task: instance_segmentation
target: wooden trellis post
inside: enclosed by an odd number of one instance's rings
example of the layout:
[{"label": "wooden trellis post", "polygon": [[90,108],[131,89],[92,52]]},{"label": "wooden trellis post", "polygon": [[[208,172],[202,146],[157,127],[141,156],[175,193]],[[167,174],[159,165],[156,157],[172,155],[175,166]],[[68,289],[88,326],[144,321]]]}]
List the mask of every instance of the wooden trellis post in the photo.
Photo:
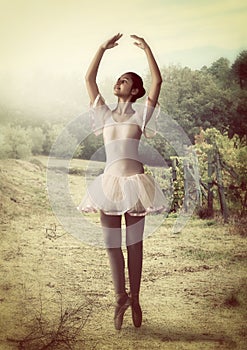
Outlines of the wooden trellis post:
[{"label": "wooden trellis post", "polygon": [[218,148],[216,144],[214,144],[215,158],[215,166],[217,183],[219,196],[220,202],[221,210],[224,220],[224,222],[228,222],[229,215],[224,191],[224,187],[222,177],[222,171],[220,158],[220,154]]},{"label": "wooden trellis post", "polygon": [[184,200],[184,205],[185,211],[186,213],[189,207],[190,207],[192,201],[193,202],[200,203],[201,201],[200,182],[198,168],[197,159],[195,153],[191,150],[187,149],[187,151],[185,148],[185,154],[186,154],[183,160],[184,176],[184,191],[185,195]]},{"label": "wooden trellis post", "polygon": [[213,159],[213,155],[211,151],[208,154],[208,173],[207,192],[207,213],[208,217],[213,217],[213,181],[212,177],[214,170]]}]

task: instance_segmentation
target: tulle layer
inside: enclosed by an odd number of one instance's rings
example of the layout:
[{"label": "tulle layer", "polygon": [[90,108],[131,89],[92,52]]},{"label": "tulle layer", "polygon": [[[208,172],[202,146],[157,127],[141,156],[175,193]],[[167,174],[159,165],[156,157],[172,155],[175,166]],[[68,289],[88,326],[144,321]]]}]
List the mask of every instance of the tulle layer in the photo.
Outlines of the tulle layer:
[{"label": "tulle layer", "polygon": [[87,193],[78,207],[79,211],[87,213],[94,212],[101,210],[106,214],[111,215],[121,215],[127,212],[131,215],[136,216],[143,216],[149,213],[161,212],[166,210],[167,206],[167,201],[160,187],[153,177],[148,174],[137,174],[129,176],[115,176],[108,173],[104,173],[96,178],[87,188]]}]

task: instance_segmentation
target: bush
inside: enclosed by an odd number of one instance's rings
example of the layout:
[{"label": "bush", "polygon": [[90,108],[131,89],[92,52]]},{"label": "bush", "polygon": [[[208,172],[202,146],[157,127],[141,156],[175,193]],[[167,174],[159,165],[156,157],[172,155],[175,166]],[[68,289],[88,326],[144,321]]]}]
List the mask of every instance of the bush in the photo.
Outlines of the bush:
[{"label": "bush", "polygon": [[1,158],[10,158],[19,159],[28,158],[31,154],[32,141],[30,137],[30,133],[24,128],[20,126],[14,126],[8,125],[1,128],[1,132],[2,131],[0,140],[1,144]]}]

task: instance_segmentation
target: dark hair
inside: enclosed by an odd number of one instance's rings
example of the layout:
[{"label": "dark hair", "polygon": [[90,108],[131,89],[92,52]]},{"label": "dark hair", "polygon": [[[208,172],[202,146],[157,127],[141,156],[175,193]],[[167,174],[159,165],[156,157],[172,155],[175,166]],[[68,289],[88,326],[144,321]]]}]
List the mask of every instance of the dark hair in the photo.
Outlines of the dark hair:
[{"label": "dark hair", "polygon": [[138,93],[137,94],[132,96],[131,102],[135,102],[138,98],[140,98],[144,96],[146,92],[143,86],[143,81],[141,77],[137,74],[133,72],[128,72],[124,74],[128,74],[130,75],[132,80],[133,80],[133,84],[132,87],[133,89],[137,88],[138,89]]}]

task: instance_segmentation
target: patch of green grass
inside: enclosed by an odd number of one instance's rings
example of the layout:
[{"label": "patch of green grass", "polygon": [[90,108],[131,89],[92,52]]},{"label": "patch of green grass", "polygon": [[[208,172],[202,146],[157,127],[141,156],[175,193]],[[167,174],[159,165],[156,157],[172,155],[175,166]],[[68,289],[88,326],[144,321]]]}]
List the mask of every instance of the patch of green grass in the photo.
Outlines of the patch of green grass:
[{"label": "patch of green grass", "polygon": [[192,258],[192,259],[204,261],[209,260],[222,260],[227,258],[228,254],[227,252],[214,251],[206,250],[198,248],[187,248],[182,250],[182,254],[186,257]]},{"label": "patch of green grass", "polygon": [[212,226],[217,225],[217,222],[214,220],[206,220],[205,222],[205,226]]}]

